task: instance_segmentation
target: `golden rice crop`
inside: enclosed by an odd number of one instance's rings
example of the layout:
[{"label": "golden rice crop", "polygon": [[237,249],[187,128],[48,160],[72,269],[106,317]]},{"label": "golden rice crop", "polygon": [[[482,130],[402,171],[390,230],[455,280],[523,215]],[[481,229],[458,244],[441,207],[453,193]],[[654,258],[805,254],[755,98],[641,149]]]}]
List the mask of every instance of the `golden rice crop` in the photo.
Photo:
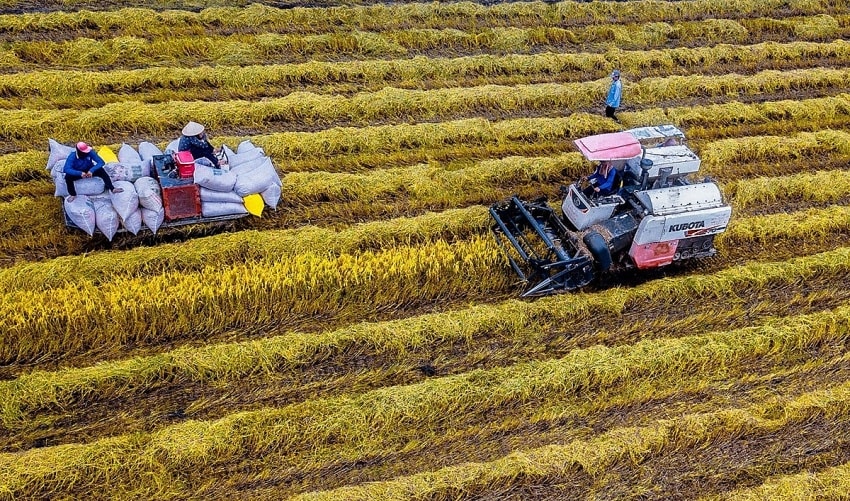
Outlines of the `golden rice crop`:
[{"label": "golden rice crop", "polygon": [[[459,51],[529,52],[535,49],[570,46],[580,49],[658,49],[687,39],[690,44],[707,43],[723,43],[752,44],[775,39],[778,31],[788,40],[819,42],[845,38],[850,30],[843,22],[829,16],[831,23],[823,23],[822,16],[813,21],[807,17],[742,22],[731,20],[714,19],[673,23],[609,24],[569,29],[557,27],[519,28],[506,27],[474,28],[470,31],[409,28],[405,30],[379,33],[359,30],[308,35],[277,33],[156,37],[152,39],[131,35],[99,40],[83,37],[61,42],[36,40],[14,41],[0,51],[0,67],[20,70],[46,66],[70,68],[136,67],[153,65],[192,66],[203,64],[228,65],[248,65],[272,62],[294,62],[315,59],[335,60],[340,57],[357,58],[387,58],[437,52],[449,53]],[[800,31],[802,25],[809,27]]]},{"label": "golden rice crop", "polygon": [[788,176],[774,177],[760,177],[740,180],[729,183],[724,183],[723,188],[724,193],[731,201],[734,207],[739,209],[754,208],[761,204],[782,200],[787,201],[791,200],[821,203],[841,200],[850,194],[850,172],[844,171],[817,171],[812,173],[804,172]]},{"label": "golden rice crop", "polygon": [[[0,96],[15,96],[6,100],[6,108],[91,107],[125,99],[128,92],[147,102],[196,98],[244,98],[267,95],[270,88],[277,92],[305,85],[326,86],[330,92],[344,84],[357,84],[359,90],[376,90],[391,84],[414,88],[427,79],[430,87],[456,86],[465,79],[482,78],[505,80],[509,76],[512,84],[529,83],[543,76],[549,79],[556,75],[567,75],[571,81],[597,74],[613,61],[631,78],[638,78],[648,70],[656,71],[660,68],[678,72],[688,69],[706,71],[715,64],[726,70],[755,68],[767,61],[811,61],[823,65],[823,58],[831,58],[837,66],[850,60],[850,43],[838,40],[830,43],[795,42],[784,44],[769,42],[749,46],[719,45],[711,47],[679,48],[648,51],[631,51],[614,48],[602,53],[557,53],[466,56],[452,59],[417,57],[409,59],[330,62],[312,61],[300,64],[237,66],[204,66],[193,68],[167,68],[161,67],[97,72],[74,70],[49,70],[0,76]],[[42,92],[46,87],[52,89],[48,96]]]},{"label": "golden rice crop", "polygon": [[[429,4],[425,3],[376,5],[365,7],[302,8],[286,9],[257,4],[223,7],[207,7],[198,12],[136,8],[123,8],[112,11],[77,10],[0,16],[0,30],[9,33],[87,30],[107,35],[118,32],[124,35],[148,36],[152,34],[168,36],[220,28],[308,33],[318,33],[334,29],[397,30],[413,27],[438,28],[466,28],[482,26],[577,26],[594,23],[618,23],[648,21],[679,21],[713,17],[739,18],[760,15],[772,11],[789,15],[816,15],[835,11],[834,5],[827,1],[794,2],[791,6],[778,0],[738,2],[734,6],[703,1],[681,1],[674,6],[664,2],[648,2],[611,4],[568,1],[557,3],[554,8],[542,3],[486,5],[469,2]],[[0,4],[13,6],[17,0],[5,0]],[[84,3],[66,0],[64,4]]]},{"label": "golden rice crop", "polygon": [[35,290],[66,286],[80,280],[98,284],[118,276],[141,277],[169,271],[180,272],[194,272],[209,268],[224,267],[239,263],[261,261],[272,262],[307,253],[329,257],[394,247],[427,244],[442,239],[450,241],[467,239],[473,235],[483,233],[489,225],[486,209],[480,205],[408,218],[402,218],[358,224],[342,229],[312,227],[284,230],[247,231],[220,234],[173,244],[164,244],[153,247],[144,246],[126,250],[67,256],[48,261],[23,263],[0,270],[0,291]]},{"label": "golden rice crop", "polygon": [[271,262],[260,262],[206,269],[194,273],[171,272],[140,278],[123,277],[100,286],[81,279],[67,286],[37,293],[15,291],[3,294],[0,314],[6,321],[0,340],[0,358],[8,362],[87,352],[94,347],[98,351],[131,343],[151,344],[171,339],[204,337],[233,328],[255,329],[270,325],[283,325],[311,315],[342,316],[366,313],[407,303],[451,297],[475,298],[505,287],[512,280],[502,266],[504,260],[493,239],[473,238],[450,245],[442,241],[415,247],[397,247],[384,251],[330,257],[306,253]]},{"label": "golden rice crop", "polygon": [[[597,347],[573,351],[563,359],[519,364],[506,368],[478,370],[412,385],[375,390],[364,394],[308,401],[281,408],[236,413],[214,421],[189,421],[148,434],[111,438],[89,444],[38,449],[15,455],[0,455],[6,473],[0,480],[22,495],[77,482],[93,485],[109,477],[111,482],[132,482],[132,471],[142,465],[153,475],[179,475],[187,470],[225,463],[236,456],[274,454],[304,461],[328,448],[338,458],[357,458],[371,450],[379,451],[394,443],[400,446],[417,436],[431,435],[472,413],[485,415],[493,408],[521,406],[584,390],[644,377],[705,371],[744,359],[767,357],[780,358],[794,352],[802,352],[826,339],[841,338],[848,327],[847,312],[842,309],[803,317],[783,319],[775,325],[673,339],[647,341],[616,348]],[[847,411],[850,401],[850,383],[788,401],[778,399],[755,407],[758,415],[782,416],[793,424],[818,413],[833,415]],[[686,434],[685,444],[700,436],[704,440],[727,432],[725,426],[704,427],[709,435]],[[116,457],[120,454],[123,463],[104,462],[101,456]],[[81,457],[94,467],[82,469]],[[784,405],[786,412],[769,412]],[[44,475],[48,464],[53,468],[49,475]],[[736,411],[720,411],[736,417]],[[434,425],[436,416],[440,416],[440,426]]]},{"label": "golden rice crop", "polygon": [[[822,130],[814,132],[805,132],[787,136],[760,136],[719,140],[712,144],[712,148],[701,151],[702,164],[708,174],[720,173],[729,165],[751,162],[756,160],[773,162],[777,164],[798,159],[809,159],[816,163],[810,167],[816,171],[818,159],[833,154],[850,155],[850,134],[837,130]],[[763,172],[759,174],[769,174],[769,172]]]},{"label": "golden rice crop", "polygon": [[[328,125],[338,122],[367,123],[378,120],[424,120],[475,113],[515,114],[522,111],[580,108],[595,105],[604,92],[605,80],[584,83],[505,86],[487,85],[475,87],[428,90],[407,90],[387,88],[377,92],[360,93],[351,97],[317,95],[309,92],[295,92],[283,98],[254,102],[236,100],[217,103],[194,101],[190,102],[149,104],[127,101],[85,110],[0,110],[0,136],[20,145],[40,144],[44,139],[44,130],[50,130],[59,141],[71,141],[81,137],[97,143],[118,135],[145,134],[162,136],[175,133],[189,120],[200,121],[212,130],[240,127],[265,128],[269,122],[283,121],[311,125]],[[832,88],[843,89],[850,70],[817,68],[789,72],[766,71],[750,76],[734,75],[649,78],[630,84],[630,99],[636,105],[654,104],[661,100],[700,97],[796,91],[805,89],[821,91]]]},{"label": "golden rice crop", "polygon": [[91,367],[66,369],[53,372],[37,371],[0,384],[0,406],[5,427],[16,428],[29,409],[38,409],[52,402],[60,404],[78,399],[101,399],[136,391],[160,379],[189,379],[197,381],[235,381],[252,374],[295,370],[336,353],[346,353],[358,348],[365,351],[406,353],[419,350],[439,340],[449,343],[471,342],[485,334],[499,333],[514,342],[530,338],[533,343],[549,325],[561,324],[605,312],[617,313],[635,302],[651,300],[660,303],[676,302],[678,297],[698,295],[710,298],[725,298],[730,290],[762,288],[768,285],[786,287],[814,276],[835,276],[838,281],[850,271],[850,249],[840,248],[833,251],[776,263],[751,263],[723,270],[711,275],[695,275],[659,280],[633,288],[613,289],[593,294],[573,294],[549,297],[533,302],[511,300],[496,304],[479,305],[456,311],[430,314],[397,321],[355,325],[312,336],[294,333],[262,339],[197,347],[188,347],[152,356],[102,363]]}]

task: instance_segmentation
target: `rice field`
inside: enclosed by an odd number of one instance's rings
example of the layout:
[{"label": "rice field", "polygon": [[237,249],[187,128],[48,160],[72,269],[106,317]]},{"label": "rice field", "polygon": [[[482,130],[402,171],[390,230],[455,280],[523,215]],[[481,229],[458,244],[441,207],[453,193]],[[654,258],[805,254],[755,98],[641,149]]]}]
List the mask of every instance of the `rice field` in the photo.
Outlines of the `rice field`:
[{"label": "rice field", "polygon": [[[0,0],[0,500],[27,499],[659,499],[739,500],[847,499],[850,488],[850,93],[850,2],[843,0],[665,0],[526,2],[224,1]],[[522,286],[489,233],[488,205],[511,196],[558,198],[558,189],[592,170],[571,141],[587,135],[667,123],[680,127],[702,160],[701,174],[716,179],[733,211],[730,228],[716,239],[717,257],[607,278],[578,292],[521,300]],[[281,204],[261,217],[116,236],[113,242],[66,227],[47,165],[47,139],[111,146],[148,140],[164,148],[190,119],[205,124],[214,144],[235,145],[248,138],[271,156],[283,182]],[[604,96],[614,68],[624,74],[620,124],[604,117]]]}]

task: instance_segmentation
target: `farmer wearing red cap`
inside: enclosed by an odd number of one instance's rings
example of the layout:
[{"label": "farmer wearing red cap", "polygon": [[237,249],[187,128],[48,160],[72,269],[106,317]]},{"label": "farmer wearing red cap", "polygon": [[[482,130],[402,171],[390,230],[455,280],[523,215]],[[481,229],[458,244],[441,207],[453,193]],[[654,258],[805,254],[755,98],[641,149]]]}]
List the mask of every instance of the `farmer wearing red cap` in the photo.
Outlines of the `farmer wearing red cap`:
[{"label": "farmer wearing red cap", "polygon": [[73,201],[76,196],[75,181],[85,178],[98,177],[102,179],[106,188],[115,193],[119,193],[123,191],[121,188],[115,189],[109,176],[103,167],[105,163],[99,155],[86,143],[81,141],[76,144],[75,152],[68,156],[63,169],[68,192],[70,196],[68,200]]}]

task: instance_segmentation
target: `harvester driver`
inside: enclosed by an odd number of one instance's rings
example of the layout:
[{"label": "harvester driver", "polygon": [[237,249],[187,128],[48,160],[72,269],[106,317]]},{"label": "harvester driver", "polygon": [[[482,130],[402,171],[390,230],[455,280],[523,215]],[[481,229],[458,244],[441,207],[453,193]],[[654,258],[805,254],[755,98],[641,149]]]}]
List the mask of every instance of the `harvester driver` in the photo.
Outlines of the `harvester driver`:
[{"label": "harvester driver", "polygon": [[617,174],[616,168],[609,162],[603,161],[598,166],[595,172],[587,178],[589,185],[582,191],[587,197],[596,196],[607,196],[616,192],[617,188],[615,185]]}]

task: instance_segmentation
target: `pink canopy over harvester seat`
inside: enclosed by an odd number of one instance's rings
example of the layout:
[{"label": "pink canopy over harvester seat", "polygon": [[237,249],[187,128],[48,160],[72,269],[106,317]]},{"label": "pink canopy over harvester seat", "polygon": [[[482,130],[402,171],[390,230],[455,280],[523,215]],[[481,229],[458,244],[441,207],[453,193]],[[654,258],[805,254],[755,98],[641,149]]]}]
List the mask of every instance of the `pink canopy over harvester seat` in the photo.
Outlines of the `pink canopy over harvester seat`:
[{"label": "pink canopy over harvester seat", "polygon": [[641,154],[641,144],[633,135],[627,132],[616,132],[590,136],[576,140],[575,143],[580,152],[590,161],[601,161],[624,160],[636,157]]}]

